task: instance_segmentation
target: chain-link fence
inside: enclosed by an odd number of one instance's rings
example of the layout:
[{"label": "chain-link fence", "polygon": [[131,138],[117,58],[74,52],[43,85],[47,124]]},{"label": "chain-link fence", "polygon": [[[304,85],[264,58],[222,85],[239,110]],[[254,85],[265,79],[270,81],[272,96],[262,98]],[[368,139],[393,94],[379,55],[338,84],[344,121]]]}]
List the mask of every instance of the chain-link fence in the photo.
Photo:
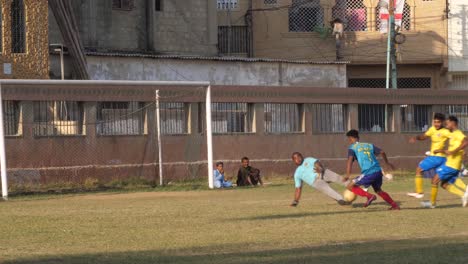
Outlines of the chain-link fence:
[{"label": "chain-link fence", "polygon": [[289,12],[289,31],[294,32],[311,32],[320,27],[324,27],[324,10],[320,4],[320,0],[293,0],[288,12]]},{"label": "chain-link fence", "polygon": [[[348,87],[361,88],[386,88],[386,78],[350,78],[348,81]],[[418,78],[397,78],[397,85],[399,89],[410,88],[431,88],[432,82],[430,77],[422,77]]]}]

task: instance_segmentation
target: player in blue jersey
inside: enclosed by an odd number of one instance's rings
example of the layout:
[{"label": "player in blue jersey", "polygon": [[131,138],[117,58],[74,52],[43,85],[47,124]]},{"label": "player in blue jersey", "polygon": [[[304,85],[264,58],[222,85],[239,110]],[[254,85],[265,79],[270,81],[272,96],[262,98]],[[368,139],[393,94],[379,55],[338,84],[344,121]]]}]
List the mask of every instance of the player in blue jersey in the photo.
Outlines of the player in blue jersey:
[{"label": "player in blue jersey", "polygon": [[346,186],[348,183],[344,181],[341,176],[328,169],[324,168],[324,167],[319,160],[311,157],[303,158],[302,154],[298,152],[294,152],[292,155],[292,159],[297,167],[294,174],[295,188],[295,193],[294,200],[290,206],[296,206],[298,205],[302,190],[302,183],[304,182],[309,185],[335,200],[341,205],[348,205],[351,203],[344,201],[342,195],[333,190],[328,184],[330,182],[334,182]]},{"label": "player in blue jersey", "polygon": [[356,159],[361,169],[361,175],[354,179],[348,184],[347,188],[357,195],[368,198],[364,206],[365,208],[378,198],[377,196],[369,193],[358,186],[368,187],[372,186],[375,192],[387,202],[391,205],[390,210],[399,210],[400,208],[390,196],[390,195],[382,190],[382,168],[377,160],[376,156],[381,156],[383,160],[388,167],[393,168],[393,165],[389,163],[385,152],[372,144],[359,142],[359,135],[358,131],[353,129],[347,132],[346,135],[350,144],[348,149],[347,172],[345,180],[349,180],[353,163]]}]

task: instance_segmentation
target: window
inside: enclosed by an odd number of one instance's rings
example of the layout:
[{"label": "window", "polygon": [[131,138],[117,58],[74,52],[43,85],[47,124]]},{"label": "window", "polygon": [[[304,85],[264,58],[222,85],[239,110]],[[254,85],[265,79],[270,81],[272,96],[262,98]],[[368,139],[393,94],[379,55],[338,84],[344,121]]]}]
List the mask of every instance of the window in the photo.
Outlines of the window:
[{"label": "window", "polygon": [[187,117],[187,107],[185,103],[175,102],[161,102],[160,105],[161,127],[161,134],[169,135],[172,134],[184,134],[188,132],[187,125],[188,122]]},{"label": "window", "polygon": [[113,0],[113,3],[112,8],[118,10],[132,10],[134,6],[133,0]]},{"label": "window", "polygon": [[232,27],[224,26],[218,26],[218,50],[220,54],[247,54],[249,50],[250,43],[250,39],[248,33],[248,26],[230,26]]},{"label": "window", "polygon": [[345,31],[368,31],[367,22],[367,7],[363,4],[363,0],[349,0],[347,1],[337,1],[337,3],[332,9],[332,14],[334,19],[340,18],[346,22],[346,26]]},{"label": "window", "polygon": [[[361,88],[386,88],[386,78],[355,78],[348,80],[348,87]],[[426,78],[398,78],[397,83],[398,88],[431,88],[431,78]]]},{"label": "window", "polygon": [[302,132],[302,114],[301,108],[299,104],[283,104],[266,103],[264,106],[264,122],[265,132],[270,133],[285,133]]},{"label": "window", "polygon": [[458,125],[460,130],[464,131],[468,131],[468,105],[446,105],[445,108],[445,112],[447,116],[452,115],[456,116],[458,119]]},{"label": "window", "polygon": [[97,134],[102,135],[142,135],[146,133],[145,125],[146,117],[146,112],[145,103],[141,102],[99,102],[97,108]]},{"label": "window", "polygon": [[323,27],[323,9],[320,5],[320,0],[293,0],[291,7],[289,9],[289,31],[294,32],[312,32],[315,28],[319,27]]},{"label": "window", "polygon": [[84,110],[82,102],[70,101],[33,101],[34,119],[34,136],[54,136],[75,135],[79,135],[83,134],[83,120]]},{"label": "window", "polygon": [[344,133],[347,129],[347,109],[346,105],[340,104],[312,104],[313,128],[313,132],[318,133]]},{"label": "window", "polygon": [[[401,30],[407,30],[405,31],[411,30],[411,7],[406,3],[405,3],[403,11],[402,18]],[[382,31],[380,28],[382,25],[388,25],[386,24],[382,24],[381,22],[380,11],[380,7],[376,7],[376,29]]]},{"label": "window", "polygon": [[386,113],[385,105],[381,105],[373,104],[375,105],[367,104],[358,105],[358,120],[359,130],[362,132],[386,132],[391,131],[387,127],[387,120],[389,120],[391,116],[391,106],[388,106]]},{"label": "window", "polygon": [[[0,53],[4,52],[3,51],[3,30],[0,30]],[[4,28],[3,27],[3,10],[4,9],[0,8],[0,29]]]},{"label": "window", "polygon": [[[251,105],[246,103],[212,103],[212,133],[248,133],[252,132],[253,113]],[[202,111],[200,113],[203,117],[206,112]]]},{"label": "window", "polygon": [[276,5],[277,4],[277,0],[264,0],[264,4],[267,5]]},{"label": "window", "polygon": [[162,0],[155,0],[155,11],[162,11]]},{"label": "window", "polygon": [[401,132],[423,132],[427,130],[431,126],[432,118],[432,107],[429,105],[400,105],[401,119]]},{"label": "window", "polygon": [[25,53],[26,47],[26,34],[24,10],[24,4],[23,0],[13,0],[11,4],[11,17],[12,21],[11,25],[12,43],[12,53]]},{"label": "window", "polygon": [[238,5],[238,0],[217,0],[217,8],[218,10],[222,10],[237,9]]},{"label": "window", "polygon": [[20,108],[19,103],[18,101],[3,101],[4,126],[4,134],[7,136],[11,136],[18,135],[19,133]]}]

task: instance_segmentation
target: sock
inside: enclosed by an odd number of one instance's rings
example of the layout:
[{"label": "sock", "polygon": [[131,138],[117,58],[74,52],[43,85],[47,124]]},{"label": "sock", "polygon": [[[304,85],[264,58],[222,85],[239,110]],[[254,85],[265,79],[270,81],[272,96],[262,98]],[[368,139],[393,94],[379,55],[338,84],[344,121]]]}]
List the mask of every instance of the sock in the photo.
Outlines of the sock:
[{"label": "sock", "polygon": [[381,191],[377,193],[378,195],[393,207],[396,207],[397,205],[393,199],[391,198],[389,194],[383,191]]},{"label": "sock", "polygon": [[416,175],[415,180],[415,189],[416,193],[422,194],[424,192],[423,189],[423,179],[422,175]]},{"label": "sock", "polygon": [[373,196],[369,193],[365,191],[359,187],[358,186],[354,186],[352,190],[353,194],[354,192],[355,194],[360,196],[369,198]]},{"label": "sock", "polygon": [[467,190],[467,185],[459,178],[457,178],[454,184],[456,186],[462,190],[465,191]]},{"label": "sock", "polygon": [[432,184],[431,191],[431,196],[430,201],[433,206],[437,205],[436,204],[436,201],[438,193],[438,185],[436,184]]},{"label": "sock", "polygon": [[455,185],[449,184],[446,189],[448,191],[460,197],[463,197],[464,196],[464,192],[457,188]]}]

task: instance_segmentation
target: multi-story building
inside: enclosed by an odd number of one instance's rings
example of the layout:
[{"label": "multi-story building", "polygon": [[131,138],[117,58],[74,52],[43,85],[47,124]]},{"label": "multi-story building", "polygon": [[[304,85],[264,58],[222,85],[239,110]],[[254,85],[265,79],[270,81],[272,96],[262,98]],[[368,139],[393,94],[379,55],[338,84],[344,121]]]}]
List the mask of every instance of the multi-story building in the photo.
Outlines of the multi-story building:
[{"label": "multi-story building", "polygon": [[449,67],[448,71],[449,71],[448,85],[449,89],[468,89],[468,2],[463,0],[449,0],[449,6],[450,10],[448,27]]},{"label": "multi-story building", "polygon": [[0,78],[5,79],[49,79],[49,71],[48,22],[47,12],[48,0],[1,0],[0,5],[1,29],[0,34],[0,58],[1,62],[0,69]]},{"label": "multi-story building", "polygon": [[[223,54],[249,53],[256,57],[332,61],[336,59],[335,39],[331,34],[331,21],[340,16],[345,20],[342,51],[343,59],[351,62],[348,66],[348,86],[353,87],[385,87],[386,65],[387,35],[380,33],[379,0],[229,0],[218,0],[218,22],[220,38],[219,45]],[[447,20],[446,1],[426,0],[406,0],[404,8],[401,31],[406,38],[404,43],[397,47],[399,84],[399,88],[430,88],[439,89],[445,87],[447,64]],[[251,25],[253,44],[243,40]]]}]

